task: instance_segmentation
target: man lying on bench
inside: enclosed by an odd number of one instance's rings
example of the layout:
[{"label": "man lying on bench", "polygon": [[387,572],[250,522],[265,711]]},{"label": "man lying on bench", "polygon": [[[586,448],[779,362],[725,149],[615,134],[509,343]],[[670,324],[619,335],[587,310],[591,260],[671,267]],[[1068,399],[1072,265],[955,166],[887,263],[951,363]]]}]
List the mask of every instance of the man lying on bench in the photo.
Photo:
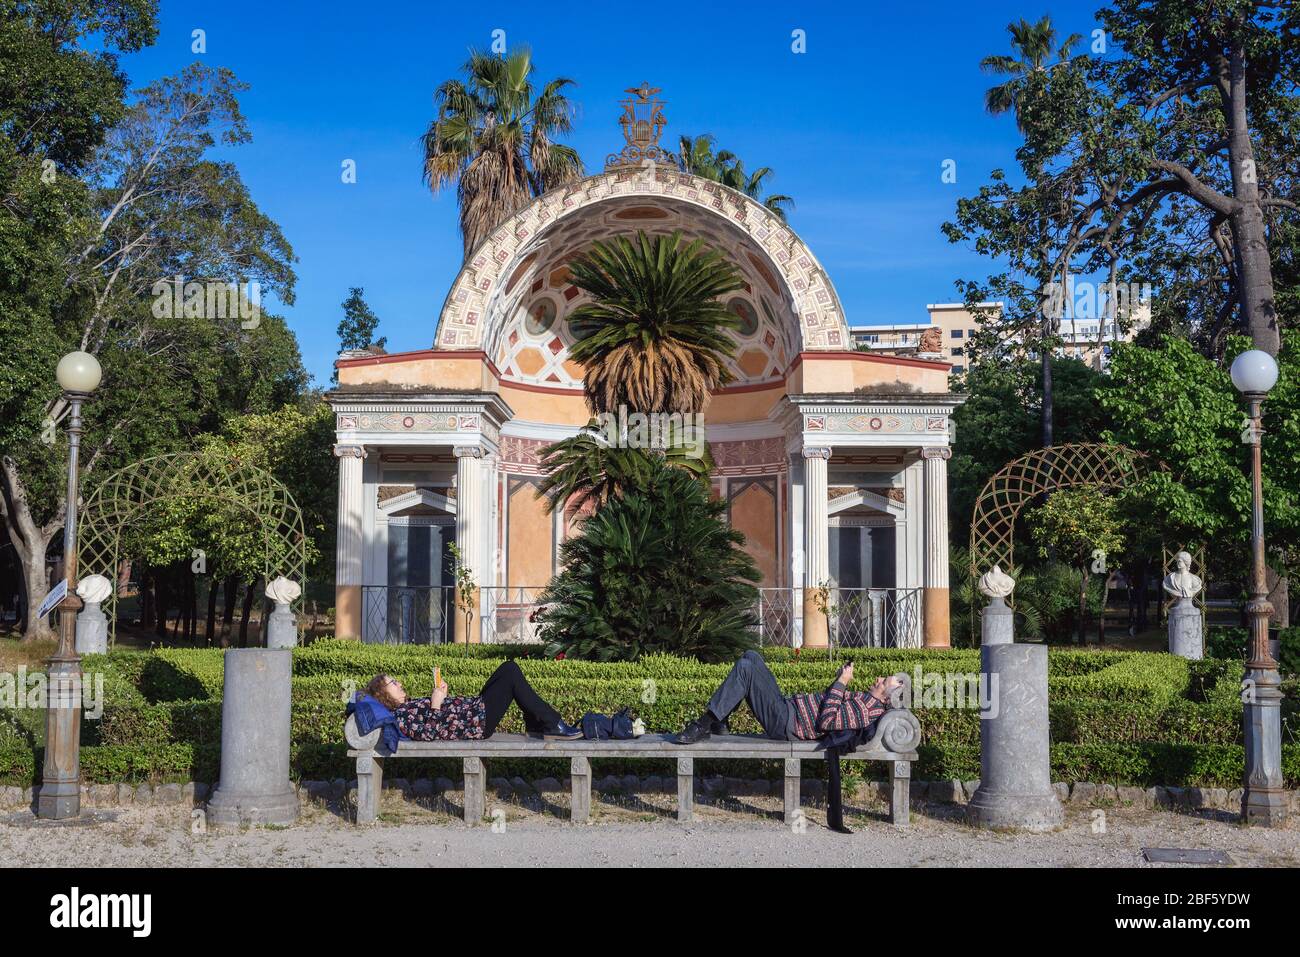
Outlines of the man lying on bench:
[{"label": "man lying on bench", "polygon": [[481,739],[492,736],[512,701],[517,703],[524,715],[526,729],[530,735],[552,740],[582,738],[583,732],[565,723],[558,712],[531,687],[515,661],[507,660],[496,669],[488,679],[479,695],[448,697],[449,686],[440,678],[429,698],[410,698],[400,682],[385,674],[377,675],[367,686],[367,693],[382,703],[393,713],[398,731],[403,737],[418,741]]},{"label": "man lying on bench", "polygon": [[746,702],[769,738],[780,740],[815,740],[836,732],[867,730],[888,709],[891,694],[903,684],[899,676],[879,677],[867,693],[846,690],[853,678],[853,665],[851,661],[842,667],[834,683],[823,693],[807,693],[783,696],[774,676],[759,653],[751,650],[746,652],[735,664],[712,697],[704,714],[690,723],[673,739],[680,744],[693,744],[715,734],[727,734],[727,720],[741,702]]}]

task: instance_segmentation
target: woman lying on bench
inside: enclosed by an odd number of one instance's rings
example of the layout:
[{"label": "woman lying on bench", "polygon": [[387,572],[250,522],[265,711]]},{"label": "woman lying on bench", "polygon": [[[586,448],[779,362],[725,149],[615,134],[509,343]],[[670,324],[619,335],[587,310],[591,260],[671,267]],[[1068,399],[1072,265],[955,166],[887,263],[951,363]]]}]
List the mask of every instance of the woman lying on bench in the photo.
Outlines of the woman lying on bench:
[{"label": "woman lying on bench", "polygon": [[566,724],[557,711],[538,695],[528,682],[515,661],[507,660],[496,669],[488,679],[479,695],[448,697],[448,684],[440,679],[429,698],[410,698],[400,682],[385,674],[377,675],[367,686],[367,693],[381,702],[392,711],[399,733],[408,739],[420,741],[477,739],[491,737],[511,703],[517,703],[524,715],[525,726],[530,735],[551,739],[572,739],[582,737],[582,731]]}]

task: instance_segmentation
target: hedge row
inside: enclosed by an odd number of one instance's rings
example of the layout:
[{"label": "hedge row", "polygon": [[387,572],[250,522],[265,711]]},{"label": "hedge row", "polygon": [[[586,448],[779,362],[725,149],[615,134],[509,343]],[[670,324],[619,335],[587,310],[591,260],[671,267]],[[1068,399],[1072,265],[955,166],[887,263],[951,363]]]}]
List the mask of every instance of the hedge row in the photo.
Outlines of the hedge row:
[{"label": "hedge row", "polygon": [[[1054,701],[1049,706],[1051,739],[1060,743],[1099,744],[1170,742],[1193,744],[1241,744],[1241,704],[1220,704],[1179,701],[1167,704],[1097,701]],[[220,745],[221,702],[199,701],[108,708],[100,721],[85,721],[82,740],[85,745],[162,746],[173,744]],[[342,704],[324,697],[295,701],[291,714],[291,740],[297,743],[337,744],[343,741]],[[978,710],[917,708],[925,743],[978,747],[980,731]],[[685,689],[673,688],[651,704],[638,704],[636,710],[652,732],[678,730],[690,715],[698,714],[707,700],[707,689],[697,686],[688,697],[674,697]],[[572,709],[574,718],[587,710],[610,710],[618,695],[591,697],[591,685],[570,696],[561,684],[545,692],[560,704],[562,713]],[[746,708],[733,715],[732,726],[738,732],[758,732],[758,725]],[[514,708],[506,715],[501,731],[523,733],[522,715]],[[1287,702],[1288,714],[1294,713],[1294,706]]]},{"label": "hedge row", "polygon": [[[1241,787],[1244,773],[1244,755],[1242,746],[1215,744],[1147,744],[1054,744],[1051,749],[1052,780],[1151,786]],[[81,763],[85,783],[218,781],[220,750],[212,745],[172,745],[160,747],[118,745],[83,747]],[[980,772],[978,746],[922,745],[912,774],[915,780],[977,779]],[[354,761],[347,759],[345,745],[301,744],[293,748],[291,772],[299,780],[351,780],[355,774]],[[0,784],[25,786],[38,783],[43,749],[0,748]],[[490,776],[563,779],[569,772],[567,759],[493,759],[489,764]],[[459,782],[462,772],[461,761],[448,759],[405,760],[390,768],[390,776],[407,778],[444,777]],[[775,778],[781,774],[780,762],[736,761],[697,761],[698,774]],[[594,759],[593,766],[598,774],[675,775],[675,763],[669,760]],[[1300,744],[1283,745],[1283,775],[1288,787],[1300,787]],[[803,765],[805,777],[824,775],[821,762],[807,761]],[[872,762],[862,768],[868,777],[881,777],[886,769],[882,764]]]}]

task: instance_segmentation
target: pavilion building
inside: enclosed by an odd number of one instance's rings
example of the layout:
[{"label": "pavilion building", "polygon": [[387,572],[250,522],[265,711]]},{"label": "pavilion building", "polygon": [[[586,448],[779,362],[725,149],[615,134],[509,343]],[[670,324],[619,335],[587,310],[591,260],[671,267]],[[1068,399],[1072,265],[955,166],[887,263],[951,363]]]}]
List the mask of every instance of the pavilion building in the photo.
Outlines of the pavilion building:
[{"label": "pavilion building", "polygon": [[[532,604],[558,569],[560,546],[583,518],[568,511],[549,512],[538,492],[542,449],[589,423],[581,366],[568,357],[574,338],[566,319],[588,296],[570,282],[569,264],[595,241],[631,232],[680,233],[725,251],[745,280],[727,304],[742,320],[731,368],[735,381],[715,392],[705,412],[714,491],[762,573],[760,620],[765,643],[820,645],[837,636],[846,643],[941,647],[949,645],[947,467],[952,439],[951,414],[964,397],[948,392],[948,362],[856,351],[836,289],[813,253],[780,218],[744,194],[644,158],[657,153],[637,148],[629,134],[629,147],[603,172],[541,196],[503,222],[470,254],[444,300],[432,348],[400,353],[346,353],[337,360],[338,387],[327,396],[336,414],[336,454],[339,459],[336,633],[369,641],[530,640]],[[456,611],[453,547],[474,586],[472,620]]]}]

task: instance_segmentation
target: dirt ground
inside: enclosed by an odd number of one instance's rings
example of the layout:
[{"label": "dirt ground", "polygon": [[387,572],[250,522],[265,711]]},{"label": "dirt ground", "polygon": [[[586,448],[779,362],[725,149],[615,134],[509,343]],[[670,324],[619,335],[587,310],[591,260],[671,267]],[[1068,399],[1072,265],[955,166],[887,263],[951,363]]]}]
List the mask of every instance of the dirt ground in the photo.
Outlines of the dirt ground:
[{"label": "dirt ground", "polygon": [[361,829],[350,823],[341,805],[304,800],[302,819],[295,826],[208,830],[201,813],[179,806],[113,809],[87,812],[99,821],[66,825],[38,822],[26,811],[0,816],[0,862],[5,866],[321,867],[366,865],[445,866],[782,866],[905,866],[1152,867],[1142,857],[1143,847],[1188,848],[1224,851],[1236,867],[1300,867],[1300,821],[1274,831],[1244,828],[1223,812],[1180,813],[1167,810],[1068,808],[1065,826],[1043,836],[990,832],[966,826],[960,805],[914,806],[910,827],[888,825],[882,807],[850,807],[845,821],[856,833],[841,836],[826,829],[824,808],[806,805],[803,826],[782,823],[779,797],[751,797],[696,804],[696,822],[684,826],[675,820],[675,796],[594,794],[591,825],[568,823],[568,794],[550,793],[523,800],[489,799],[489,821],[470,829],[460,819],[459,792],[414,802],[391,790],[385,796],[379,823]]}]

